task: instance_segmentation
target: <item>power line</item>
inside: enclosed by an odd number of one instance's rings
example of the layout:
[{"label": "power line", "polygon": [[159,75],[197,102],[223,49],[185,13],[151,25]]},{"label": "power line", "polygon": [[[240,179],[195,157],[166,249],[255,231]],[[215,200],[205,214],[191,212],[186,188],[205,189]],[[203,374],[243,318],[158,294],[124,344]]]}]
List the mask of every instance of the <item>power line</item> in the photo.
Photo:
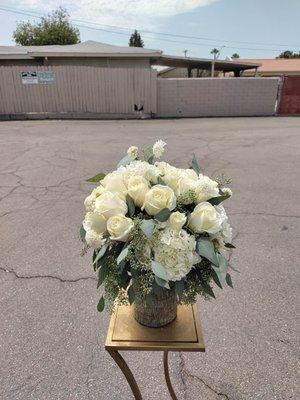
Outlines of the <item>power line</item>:
[{"label": "power line", "polygon": [[[117,27],[119,26],[101,24],[90,21],[75,19],[70,19],[70,21],[75,22],[74,25],[77,27],[85,28],[100,31],[106,32],[119,35],[128,36],[128,33],[122,32],[118,32],[110,29],[100,28],[94,27],[97,26],[101,26],[123,30],[127,30],[131,32],[132,30],[131,28]],[[162,32],[158,32],[140,29],[140,32],[144,32],[148,33],[152,35],[160,35],[188,39],[192,38],[197,40],[222,41],[221,39],[204,38],[195,36],[181,35],[174,34]],[[24,10],[18,9],[0,7],[0,10],[17,14],[29,16],[35,18],[44,18],[37,12],[28,12]],[[224,45],[224,48],[239,50],[262,51],[270,51],[279,52],[283,49],[257,48],[241,47]],[[186,41],[182,41],[165,38],[159,38],[159,40],[175,43],[186,44]],[[210,44],[196,42],[189,42],[189,45],[208,47],[214,46]],[[250,42],[243,42],[223,40],[223,42],[230,43],[252,43]],[[297,46],[292,46],[277,44],[277,46],[295,47]],[[156,39],[152,37],[143,35],[145,38],[152,39]],[[82,22],[84,25],[76,23],[76,22]],[[261,43],[255,43],[258,45],[264,45]],[[94,25],[96,26],[88,26],[90,25]]]}]

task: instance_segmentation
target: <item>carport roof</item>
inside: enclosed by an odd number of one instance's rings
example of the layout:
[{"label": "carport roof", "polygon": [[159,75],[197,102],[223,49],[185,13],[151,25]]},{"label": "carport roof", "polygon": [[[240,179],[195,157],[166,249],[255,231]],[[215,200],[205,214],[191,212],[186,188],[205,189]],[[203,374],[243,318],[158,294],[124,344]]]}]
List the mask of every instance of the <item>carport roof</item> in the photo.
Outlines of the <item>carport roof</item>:
[{"label": "carport roof", "polygon": [[257,63],[253,63],[235,60],[216,60],[201,58],[196,58],[182,57],[167,55],[162,55],[154,62],[156,66],[157,65],[171,67],[196,69],[197,68],[201,69],[210,70],[214,62],[214,69],[217,71],[222,71],[227,72],[234,71],[238,71],[258,68],[261,64]]}]

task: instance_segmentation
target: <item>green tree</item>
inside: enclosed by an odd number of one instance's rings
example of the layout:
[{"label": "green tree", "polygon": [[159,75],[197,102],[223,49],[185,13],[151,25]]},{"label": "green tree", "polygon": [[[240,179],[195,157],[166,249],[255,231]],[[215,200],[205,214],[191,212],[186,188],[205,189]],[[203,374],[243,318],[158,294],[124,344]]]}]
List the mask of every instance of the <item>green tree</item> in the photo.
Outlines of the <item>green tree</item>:
[{"label": "green tree", "polygon": [[29,22],[22,22],[18,24],[16,29],[13,34],[14,39],[17,44],[25,46],[38,45],[60,45],[75,44],[80,42],[80,35],[79,30],[71,25],[68,19],[69,15],[66,9],[60,7],[46,17],[43,17],[39,23],[33,24]]},{"label": "green tree", "polygon": [[216,48],[213,48],[210,53],[211,54],[215,57],[213,58],[216,59],[218,58],[220,54],[220,50]]},{"label": "green tree", "polygon": [[233,53],[231,57],[232,59],[236,59],[240,58],[240,55],[238,53],[234,53],[234,55]]},{"label": "green tree", "polygon": [[283,52],[277,57],[276,57],[277,59],[282,58],[289,59],[300,58],[300,52],[297,53],[289,50],[287,50]]},{"label": "green tree", "polygon": [[140,34],[139,34],[137,30],[135,30],[132,34],[129,40],[129,46],[132,47],[144,47],[144,43],[142,39]]}]

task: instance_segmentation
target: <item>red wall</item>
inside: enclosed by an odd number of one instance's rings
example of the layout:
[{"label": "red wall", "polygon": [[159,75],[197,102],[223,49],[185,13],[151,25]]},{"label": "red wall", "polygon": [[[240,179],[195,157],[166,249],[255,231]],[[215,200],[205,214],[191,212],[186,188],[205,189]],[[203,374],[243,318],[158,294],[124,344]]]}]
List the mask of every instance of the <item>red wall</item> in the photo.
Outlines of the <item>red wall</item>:
[{"label": "red wall", "polygon": [[296,114],[300,114],[300,76],[285,76],[282,90],[280,103],[279,108],[279,114],[289,115]]}]

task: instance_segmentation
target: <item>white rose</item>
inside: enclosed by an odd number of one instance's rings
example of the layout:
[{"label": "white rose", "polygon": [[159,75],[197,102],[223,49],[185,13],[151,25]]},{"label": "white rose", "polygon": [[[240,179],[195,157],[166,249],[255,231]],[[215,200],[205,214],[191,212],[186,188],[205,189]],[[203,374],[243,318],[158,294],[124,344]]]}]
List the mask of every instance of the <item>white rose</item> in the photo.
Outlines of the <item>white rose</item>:
[{"label": "white rose", "polygon": [[185,223],[187,219],[184,213],[181,213],[177,211],[172,213],[168,221],[171,228],[176,231],[180,231]]},{"label": "white rose", "polygon": [[96,212],[87,212],[85,218],[83,222],[83,226],[86,231],[91,230],[92,230],[99,234],[103,234],[106,230],[106,220],[104,216]]},{"label": "white rose", "polygon": [[107,219],[120,214],[124,215],[127,213],[128,209],[126,203],[122,200],[115,194],[110,192],[105,192],[95,200],[95,210],[99,213],[101,214]]},{"label": "white rose", "polygon": [[145,209],[148,214],[153,216],[160,212],[162,209],[167,208],[172,211],[176,206],[176,198],[174,192],[170,187],[162,185],[155,185],[146,193],[145,197],[145,201],[142,209]]},{"label": "white rose", "polygon": [[109,233],[112,240],[124,241],[125,242],[128,238],[129,234],[132,229],[134,225],[132,219],[128,218],[123,215],[116,215],[108,219],[107,224],[107,229]]},{"label": "white rose", "polygon": [[218,208],[213,206],[209,202],[204,202],[197,205],[194,209],[190,216],[189,222],[189,226],[194,232],[199,233],[208,232],[206,233],[215,234],[221,229],[221,225],[224,220],[224,217],[221,212],[218,212]]},{"label": "white rose", "polygon": [[87,213],[83,222],[83,226],[86,232],[85,238],[86,242],[89,246],[93,248],[97,248],[101,247],[104,241],[103,237],[103,233],[106,232],[106,220],[103,216],[103,215],[93,212],[87,212]]},{"label": "white rose", "polygon": [[127,153],[130,157],[131,155],[131,158],[136,159],[138,156],[138,147],[134,146],[132,146],[128,148]]},{"label": "white rose", "polygon": [[149,186],[147,180],[141,176],[133,176],[129,178],[127,185],[128,193],[134,201],[135,205],[139,207],[143,206],[145,200],[145,196],[149,189]]},{"label": "white rose", "polygon": [[212,198],[217,197],[219,196],[219,192],[218,183],[214,181],[207,176],[200,174],[199,177],[197,184],[194,189],[196,194],[197,202],[198,203],[204,202]]},{"label": "white rose", "polygon": [[125,201],[126,197],[127,191],[126,185],[125,185],[123,173],[120,171],[115,171],[105,176],[107,177],[105,177],[101,182],[102,186],[108,191],[114,193],[120,197],[121,199]]},{"label": "white rose", "polygon": [[158,140],[153,146],[153,153],[155,157],[155,158],[159,158],[163,155],[164,151],[164,148],[166,144],[164,141],[160,140]]}]

